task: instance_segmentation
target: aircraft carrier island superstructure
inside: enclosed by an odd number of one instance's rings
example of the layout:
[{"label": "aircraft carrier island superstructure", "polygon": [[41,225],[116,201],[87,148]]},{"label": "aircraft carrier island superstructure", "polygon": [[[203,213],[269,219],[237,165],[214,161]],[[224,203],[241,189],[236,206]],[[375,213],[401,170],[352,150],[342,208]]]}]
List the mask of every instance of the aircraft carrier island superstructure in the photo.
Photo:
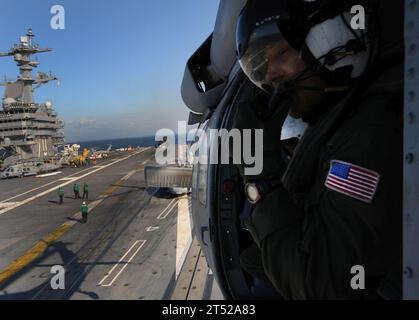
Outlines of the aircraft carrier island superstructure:
[{"label": "aircraft carrier island superstructure", "polygon": [[40,86],[54,80],[58,80],[56,76],[37,71],[35,79],[32,75],[32,70],[38,66],[39,62],[30,58],[34,54],[53,51],[49,48],[42,48],[33,41],[34,35],[31,29],[28,29],[27,35],[20,37],[20,43],[16,44],[7,52],[0,52],[0,57],[10,56],[14,58],[21,73],[15,81],[6,81],[2,84],[5,88],[0,115],[0,149],[2,153],[2,169],[17,165],[22,170],[20,174],[26,173],[52,170],[60,166],[57,151],[58,147],[64,143],[64,134],[60,131],[64,126],[63,121],[59,119],[50,101],[41,104],[34,102],[33,91]]}]

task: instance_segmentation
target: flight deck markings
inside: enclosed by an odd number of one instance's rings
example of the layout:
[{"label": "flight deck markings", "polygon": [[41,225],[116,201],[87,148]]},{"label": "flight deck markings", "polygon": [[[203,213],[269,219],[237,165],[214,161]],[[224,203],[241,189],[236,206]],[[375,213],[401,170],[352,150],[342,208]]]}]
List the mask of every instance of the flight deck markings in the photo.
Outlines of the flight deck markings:
[{"label": "flight deck markings", "polygon": [[[146,242],[146,240],[138,240],[134,242],[134,243],[127,251],[111,269],[107,272],[105,276],[98,284],[98,285],[103,287],[107,287],[111,286],[114,282],[124,270],[136,255],[139,252]],[[114,272],[120,266],[122,266],[117,273],[112,279],[110,282],[104,283]],[[128,259],[126,262],[122,262],[127,256],[130,252],[134,252],[133,253]]]},{"label": "flight deck markings", "polygon": [[185,261],[187,254],[192,243],[192,235],[190,218],[189,205],[189,200],[187,196],[183,196],[178,200],[177,231],[176,257],[176,262],[175,279],[177,279],[180,273],[182,267]]},{"label": "flight deck markings", "polygon": [[92,168],[89,168],[72,174],[66,177],[48,183],[32,189],[25,192],[9,198],[1,201],[0,203],[8,202],[9,201],[16,198],[20,197],[24,195],[32,192],[36,190],[41,189],[47,186],[55,183],[58,181],[66,179],[74,179],[69,177],[71,177],[77,174],[79,174]]},{"label": "flight deck markings", "polygon": [[68,178],[64,178],[57,180],[60,181],[73,181],[76,179],[73,177],[66,177]]},{"label": "flight deck markings", "polygon": [[151,232],[159,229],[159,227],[158,226],[154,227],[155,226],[150,226],[146,228],[146,232]]},{"label": "flight deck markings", "polygon": [[0,203],[0,208],[5,208],[12,207],[20,203],[18,202],[4,202]]},{"label": "flight deck markings", "polygon": [[166,218],[170,213],[176,205],[177,203],[177,199],[173,199],[163,211],[159,214],[157,218],[158,220],[162,220]]},{"label": "flight deck markings", "polygon": [[[74,181],[76,175],[78,175],[82,173],[91,169],[100,168],[105,168],[108,164],[113,163],[113,160],[109,160],[109,161],[102,163],[102,165],[95,166],[88,168],[82,170],[71,174],[58,180],[53,181],[40,186],[32,189],[20,194],[1,201],[0,202],[0,203],[7,202],[13,199],[20,197],[24,195],[43,188],[47,186],[55,183],[58,181],[71,181],[69,180]],[[131,155],[132,156],[136,154],[139,154],[151,148],[149,147],[146,148],[138,152]]]},{"label": "flight deck markings", "polygon": [[40,241],[31,248],[26,252],[19,258],[13,262],[5,269],[0,273],[0,284],[15,274],[29,264],[45,251],[49,245],[50,245],[68,231],[72,227],[73,223],[71,222],[66,222],[59,227],[49,235]]},{"label": "flight deck markings", "polygon": [[52,176],[57,175],[62,173],[62,171],[55,171],[57,172],[48,173],[34,176],[37,178],[40,178]]},{"label": "flight deck markings", "polygon": [[[52,243],[56,241],[60,238],[72,227],[82,218],[80,212],[76,212],[73,217],[75,220],[66,222],[61,225],[57,228],[51,233],[47,236],[38,242],[31,248],[27,251],[20,257],[14,261],[0,273],[0,284],[8,279],[17,273],[31,263],[43,253]],[[110,189],[111,190],[115,191],[122,182],[124,178],[126,179],[127,176],[132,176],[135,172],[131,172],[116,182],[117,187],[114,185],[108,187],[102,195],[98,197],[98,199],[94,201],[89,204],[89,213],[104,200],[105,200],[110,193]]]},{"label": "flight deck markings", "polygon": [[[100,168],[95,169],[70,181],[65,182],[53,187],[34,196],[28,198],[17,203],[16,204],[16,205],[1,209],[0,211],[0,215],[1,215],[9,211],[27,203],[32,201],[45,195],[56,190],[57,188],[66,186],[67,185],[72,183],[72,182],[85,177],[101,170],[121,161],[125,160],[133,156],[141,153],[149,149],[149,147],[138,152],[132,154],[126,157],[119,159],[116,160]],[[117,184],[116,188],[120,187]],[[116,190],[112,189],[112,192]]]}]

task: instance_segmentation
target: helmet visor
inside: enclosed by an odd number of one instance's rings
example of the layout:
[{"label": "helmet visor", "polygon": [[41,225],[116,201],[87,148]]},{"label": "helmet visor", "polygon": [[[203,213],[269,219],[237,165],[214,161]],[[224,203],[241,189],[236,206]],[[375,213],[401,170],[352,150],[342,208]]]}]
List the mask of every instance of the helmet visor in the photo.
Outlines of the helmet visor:
[{"label": "helmet visor", "polygon": [[298,51],[291,47],[280,31],[277,21],[272,21],[263,24],[255,29],[251,36],[246,50],[242,55],[239,60],[242,69],[250,80],[260,88],[268,91],[275,87],[279,87],[286,82],[294,79],[305,70],[305,65]]}]

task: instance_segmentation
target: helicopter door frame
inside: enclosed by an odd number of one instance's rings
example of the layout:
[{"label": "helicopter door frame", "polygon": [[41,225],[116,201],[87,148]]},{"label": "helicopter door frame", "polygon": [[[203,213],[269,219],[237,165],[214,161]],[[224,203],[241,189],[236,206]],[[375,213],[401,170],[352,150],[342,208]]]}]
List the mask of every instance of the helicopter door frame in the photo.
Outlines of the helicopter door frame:
[{"label": "helicopter door frame", "polygon": [[403,217],[403,260],[404,267],[403,290],[403,298],[408,300],[415,299],[419,299],[419,256],[418,252],[419,244],[419,207],[417,206],[419,195],[419,124],[418,120],[419,92],[419,4],[417,0],[405,0],[405,80],[404,93],[405,97],[404,108],[404,164]]}]

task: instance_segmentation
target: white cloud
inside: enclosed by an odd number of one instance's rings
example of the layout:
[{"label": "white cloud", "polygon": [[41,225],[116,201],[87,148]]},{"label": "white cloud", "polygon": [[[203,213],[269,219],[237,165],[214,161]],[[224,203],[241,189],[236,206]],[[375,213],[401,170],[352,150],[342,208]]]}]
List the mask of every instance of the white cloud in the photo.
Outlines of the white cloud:
[{"label": "white cloud", "polygon": [[83,126],[88,126],[96,123],[97,121],[96,119],[82,118],[79,120],[79,124]]},{"label": "white cloud", "polygon": [[67,141],[72,141],[94,140],[118,138],[130,137],[153,136],[160,128],[168,128],[173,130],[177,130],[177,121],[182,120],[187,120],[188,113],[186,107],[182,113],[173,108],[150,108],[144,112],[137,112],[116,114],[111,116],[100,116],[92,117],[86,116],[79,118],[65,120],[64,133]]}]

